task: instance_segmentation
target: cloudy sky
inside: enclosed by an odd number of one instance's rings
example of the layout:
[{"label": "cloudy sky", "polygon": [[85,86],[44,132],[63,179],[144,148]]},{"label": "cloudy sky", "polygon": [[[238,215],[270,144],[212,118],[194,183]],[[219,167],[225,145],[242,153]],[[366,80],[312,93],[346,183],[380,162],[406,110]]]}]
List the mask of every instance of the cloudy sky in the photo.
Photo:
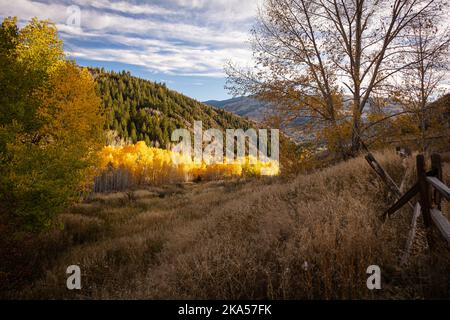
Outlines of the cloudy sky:
[{"label": "cloudy sky", "polygon": [[19,0],[0,0],[0,19],[9,16],[17,16],[21,25],[34,16],[43,19],[49,19],[56,23],[68,55],[84,66],[99,66],[115,70],[130,70],[134,75],[160,82],[166,82],[169,87],[202,101],[210,99],[225,99],[229,97],[223,87],[225,82],[223,67],[229,59],[242,64],[247,64],[251,58],[248,42],[250,29],[254,21],[259,0],[150,0],[146,1],[98,0],[55,0],[41,1]]}]

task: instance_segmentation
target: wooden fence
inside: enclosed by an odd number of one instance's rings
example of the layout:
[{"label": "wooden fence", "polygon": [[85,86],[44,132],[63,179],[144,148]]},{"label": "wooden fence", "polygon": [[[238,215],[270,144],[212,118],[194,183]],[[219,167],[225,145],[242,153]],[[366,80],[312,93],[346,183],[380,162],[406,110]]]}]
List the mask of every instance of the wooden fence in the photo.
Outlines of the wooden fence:
[{"label": "wooden fence", "polygon": [[400,198],[391,208],[386,211],[386,215],[392,215],[415,196],[419,193],[420,197],[419,199],[420,212],[423,218],[425,226],[429,234],[433,225],[439,230],[441,235],[447,242],[450,247],[450,221],[445,217],[441,211],[441,204],[443,197],[446,201],[450,201],[450,188],[442,182],[442,170],[441,157],[437,154],[433,154],[431,158],[432,166],[431,171],[426,171],[425,164],[425,159],[423,155],[418,155],[416,161],[418,179],[415,185]]},{"label": "wooden fence", "polygon": [[[447,243],[450,248],[450,222],[442,212],[441,204],[443,200],[450,201],[450,188],[443,183],[442,178],[442,166],[440,154],[433,154],[431,157],[431,170],[427,171],[425,165],[425,157],[419,154],[416,159],[417,175],[417,181],[410,190],[402,194],[400,189],[382,167],[370,152],[365,158],[380,177],[399,198],[395,204],[385,212],[384,217],[391,216],[404,206],[408,204],[413,210],[413,217],[404,255],[402,258],[402,263],[406,263],[410,252],[415,235],[418,217],[422,215],[427,234],[427,241],[430,248],[433,246],[432,227],[436,227],[441,236]],[[414,206],[410,201],[417,195],[419,195],[419,201]]]}]

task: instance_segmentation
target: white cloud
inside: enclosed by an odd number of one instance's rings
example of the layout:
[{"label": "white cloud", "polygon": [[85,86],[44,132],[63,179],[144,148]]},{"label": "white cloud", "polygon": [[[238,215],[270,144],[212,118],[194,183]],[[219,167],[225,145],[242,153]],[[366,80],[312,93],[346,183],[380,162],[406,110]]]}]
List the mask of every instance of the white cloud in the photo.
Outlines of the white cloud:
[{"label": "white cloud", "polygon": [[14,16],[18,16],[22,20],[28,20],[34,17],[38,17],[42,19],[51,19],[53,22],[64,21],[68,18],[66,10],[67,10],[68,6],[63,4],[48,4],[40,2],[36,2],[25,0],[18,0],[12,1],[4,0],[0,0],[0,17]]},{"label": "white cloud", "polygon": [[170,15],[174,14],[174,12],[163,8],[159,6],[149,4],[145,4],[137,5],[129,2],[123,1],[117,1],[115,2],[107,0],[93,0],[95,1],[87,0],[74,0],[73,3],[77,5],[84,6],[89,6],[98,9],[108,9],[114,11],[125,13],[134,14],[161,15]]},{"label": "white cloud", "polygon": [[[126,64],[141,66],[153,71],[174,75],[193,76],[220,77],[224,76],[222,68],[225,61],[229,58],[230,52],[224,49],[209,51],[205,51],[192,48],[181,48],[175,46],[171,48],[166,48],[162,53],[159,49],[151,48],[141,51],[125,49],[117,49],[105,48],[93,49],[78,47],[72,48],[73,52],[71,56],[77,58],[81,58],[102,61],[118,62]],[[234,59],[242,62],[250,58],[247,56],[248,51],[240,49],[235,51]]]},{"label": "white cloud", "polygon": [[[247,42],[249,36],[248,32],[256,12],[257,3],[262,0],[192,0],[157,0],[146,3],[104,0],[94,0],[52,1],[47,3],[27,0],[0,0],[0,17],[17,15],[22,23],[35,16],[41,19],[49,19],[56,23],[71,56],[92,60],[111,61],[142,66],[152,71],[170,74],[197,75],[219,77],[224,76],[222,68],[226,61],[231,59],[245,63],[252,58]],[[81,9],[81,28],[74,28],[66,23],[68,16],[67,7],[74,4],[79,5]]]}]

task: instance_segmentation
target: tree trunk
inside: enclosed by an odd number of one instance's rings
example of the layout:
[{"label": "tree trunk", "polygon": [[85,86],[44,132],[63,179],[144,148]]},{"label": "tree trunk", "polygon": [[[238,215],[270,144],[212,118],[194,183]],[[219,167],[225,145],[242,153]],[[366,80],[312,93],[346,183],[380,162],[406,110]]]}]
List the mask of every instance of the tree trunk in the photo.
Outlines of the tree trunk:
[{"label": "tree trunk", "polygon": [[356,21],[355,44],[354,56],[353,77],[354,84],[353,101],[353,114],[352,135],[351,150],[352,156],[357,156],[361,148],[361,143],[360,130],[361,114],[362,110],[361,105],[361,94],[360,96],[361,88],[361,72],[362,38],[362,23],[363,5],[363,1],[357,1],[356,6]]},{"label": "tree trunk", "polygon": [[360,128],[360,117],[359,110],[357,111],[355,110],[353,117],[352,133],[351,150],[353,156],[355,156],[360,152],[361,148],[361,140],[360,133],[361,135]]},{"label": "tree trunk", "polygon": [[426,121],[425,114],[425,110],[422,106],[421,115],[420,127],[421,129],[421,144],[422,154],[426,154]]},{"label": "tree trunk", "polygon": [[[352,131],[351,152],[352,156],[357,156],[361,148],[361,109],[360,84],[358,79],[355,83],[355,91],[353,97],[353,104],[352,117],[353,121],[352,126]],[[355,70],[355,78],[359,77],[359,72]]]}]

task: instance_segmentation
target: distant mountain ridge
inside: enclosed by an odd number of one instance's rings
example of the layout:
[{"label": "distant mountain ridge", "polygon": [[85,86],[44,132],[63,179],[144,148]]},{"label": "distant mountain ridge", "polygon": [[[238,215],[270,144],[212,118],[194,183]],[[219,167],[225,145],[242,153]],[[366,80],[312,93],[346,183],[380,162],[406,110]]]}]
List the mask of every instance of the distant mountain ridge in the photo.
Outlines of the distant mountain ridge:
[{"label": "distant mountain ridge", "polygon": [[[219,108],[240,116],[260,123],[264,120],[265,116],[274,112],[275,107],[270,103],[259,100],[251,96],[246,97],[237,97],[225,100],[214,100],[204,101],[205,104]],[[308,118],[299,117],[286,126],[282,129],[290,138],[297,142],[304,142],[310,140],[312,136],[299,129],[299,127],[309,122]],[[383,103],[387,105],[382,110],[387,114],[394,114],[402,111],[402,108],[396,103],[388,99],[384,99]],[[351,111],[352,97],[347,95],[343,97],[345,98],[344,107],[345,111],[350,117]],[[367,107],[362,115],[363,119],[366,119],[369,110],[376,108],[373,98],[368,100]]]},{"label": "distant mountain ridge", "polygon": [[[225,100],[211,100],[203,102],[205,104],[228,111],[237,115],[259,122],[263,120],[265,115],[270,113],[273,107],[270,103],[262,101],[250,96],[248,97],[242,96],[244,97],[237,97]],[[401,107],[397,104],[393,102],[390,102],[386,99],[388,103],[384,110],[387,114],[392,114],[401,111]],[[345,108],[350,110],[351,100],[351,96],[345,96]],[[367,114],[367,111],[371,109],[373,105],[372,99],[370,98],[363,116],[364,118]]]},{"label": "distant mountain ridge", "polygon": [[203,102],[204,104],[208,105],[225,110],[232,113],[249,119],[254,121],[259,122],[263,121],[266,114],[269,113],[272,107],[271,104],[257,99],[253,97],[237,97],[221,101],[217,100],[211,100]]}]

